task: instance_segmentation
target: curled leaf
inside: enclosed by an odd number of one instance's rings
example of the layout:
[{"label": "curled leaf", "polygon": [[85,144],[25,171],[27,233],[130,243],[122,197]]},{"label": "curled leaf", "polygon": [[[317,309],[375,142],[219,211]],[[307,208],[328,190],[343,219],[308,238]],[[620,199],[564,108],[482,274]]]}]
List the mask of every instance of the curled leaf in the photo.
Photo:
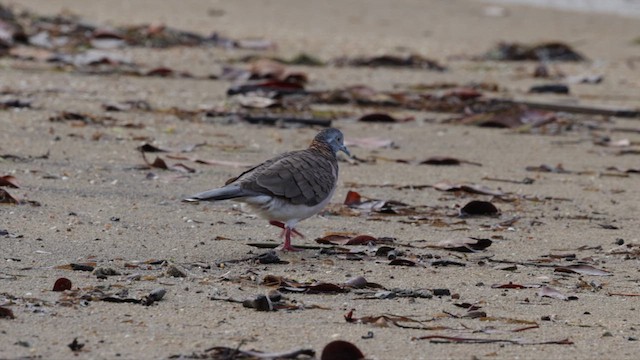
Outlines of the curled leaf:
[{"label": "curled leaf", "polygon": [[59,292],[72,289],[72,283],[69,279],[65,278],[60,278],[56,280],[52,291]]},{"label": "curled leaf", "polygon": [[320,359],[323,360],[360,360],[365,358],[364,355],[356,346],[349,342],[341,340],[335,340],[326,345],[323,350]]},{"label": "curled leaf", "polygon": [[489,216],[494,215],[498,215],[499,211],[496,206],[491,203],[492,202],[474,200],[468,203],[460,209],[460,216],[479,215],[487,215]]},{"label": "curled leaf", "polygon": [[15,177],[11,175],[7,175],[3,176],[0,176],[0,186],[4,186],[14,188],[19,188],[19,186],[17,182]]}]

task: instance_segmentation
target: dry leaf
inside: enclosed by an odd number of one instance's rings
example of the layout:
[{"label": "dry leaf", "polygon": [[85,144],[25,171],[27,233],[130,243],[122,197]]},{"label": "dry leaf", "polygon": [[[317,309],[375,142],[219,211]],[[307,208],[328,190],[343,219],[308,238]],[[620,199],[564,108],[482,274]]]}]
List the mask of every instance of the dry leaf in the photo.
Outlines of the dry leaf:
[{"label": "dry leaf", "polygon": [[437,245],[428,246],[430,247],[462,252],[474,252],[486,249],[488,247],[493,243],[490,239],[476,238],[468,238],[466,239],[447,240],[439,242]]},{"label": "dry leaf", "polygon": [[3,176],[0,176],[0,186],[4,186],[14,188],[19,188],[19,186],[17,182],[15,177],[11,175],[7,175]]},{"label": "dry leaf", "polygon": [[575,273],[584,275],[601,276],[614,276],[611,272],[606,271],[587,265],[571,265],[565,266],[556,267],[554,271],[556,272]]},{"label": "dry leaf", "polygon": [[568,297],[557,290],[553,288],[546,286],[542,286],[538,292],[537,293],[538,296],[543,297],[548,297],[566,301],[570,300],[569,299],[569,297]]},{"label": "dry leaf", "polygon": [[460,209],[460,216],[479,215],[494,216],[500,213],[496,206],[489,202],[485,201],[479,201],[475,200],[470,202]]},{"label": "dry leaf", "polygon": [[66,278],[61,278],[57,279],[53,287],[53,291],[58,292],[64,291],[67,290],[71,290],[72,286],[72,284],[70,280]]},{"label": "dry leaf", "polygon": [[349,342],[340,340],[335,340],[326,345],[323,350],[320,359],[323,360],[361,360],[365,358],[364,355],[356,346]]}]

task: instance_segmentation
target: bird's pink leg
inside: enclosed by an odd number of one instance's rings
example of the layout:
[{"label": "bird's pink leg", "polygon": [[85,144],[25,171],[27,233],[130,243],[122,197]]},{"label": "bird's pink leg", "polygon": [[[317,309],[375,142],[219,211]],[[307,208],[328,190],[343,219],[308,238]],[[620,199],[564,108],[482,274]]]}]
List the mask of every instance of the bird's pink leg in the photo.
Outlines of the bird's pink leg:
[{"label": "bird's pink leg", "polygon": [[284,232],[285,232],[284,237],[284,243],[281,250],[284,251],[301,251],[301,249],[294,248],[291,244],[291,233],[296,230],[286,227],[285,225]]},{"label": "bird's pink leg", "polygon": [[[285,235],[286,228],[285,224],[279,221],[272,220],[268,222],[271,224],[271,225],[279,227],[283,229],[283,232],[281,233],[281,237]],[[306,237],[295,229],[291,229],[293,235],[298,236],[302,238],[304,238]]]}]

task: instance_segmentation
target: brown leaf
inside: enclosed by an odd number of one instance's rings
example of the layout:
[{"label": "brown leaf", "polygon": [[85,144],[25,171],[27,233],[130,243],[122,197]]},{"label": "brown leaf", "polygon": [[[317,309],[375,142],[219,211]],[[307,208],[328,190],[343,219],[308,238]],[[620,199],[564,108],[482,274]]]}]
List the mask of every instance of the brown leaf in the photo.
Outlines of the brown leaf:
[{"label": "brown leaf", "polygon": [[347,203],[350,208],[366,212],[372,212],[389,215],[414,215],[419,213],[418,207],[409,205],[395,200],[380,200],[374,199],[362,200],[363,197],[358,192],[349,191],[345,200],[345,204]]},{"label": "brown leaf", "polygon": [[542,286],[538,292],[537,293],[538,296],[543,297],[548,297],[566,301],[570,300],[569,299],[569,297],[568,297],[557,290],[553,288],[546,286]]},{"label": "brown leaf", "polygon": [[261,109],[271,108],[281,106],[279,101],[266,96],[260,96],[255,93],[250,93],[248,94],[240,94],[235,96],[234,99],[236,101],[242,106],[246,108],[250,108]]},{"label": "brown leaf", "polygon": [[148,143],[144,143],[143,145],[137,147],[136,150],[143,152],[168,152],[172,150],[162,148]]},{"label": "brown leaf", "polygon": [[89,125],[113,126],[117,123],[117,119],[109,116],[99,116],[88,114],[72,112],[64,111],[57,115],[53,116],[49,118],[49,121],[54,122],[65,122],[73,126],[79,127]]},{"label": "brown leaf", "polygon": [[152,107],[147,101],[143,100],[127,100],[127,101],[115,103],[112,102],[108,103],[103,103],[102,106],[105,111],[125,111],[136,110],[151,111]]},{"label": "brown leaf", "polygon": [[77,352],[82,350],[85,344],[83,343],[79,343],[77,340],[77,338],[73,338],[75,339],[71,342],[73,343],[68,344],[68,346],[73,352]]},{"label": "brown leaf", "polygon": [[492,288],[503,289],[519,289],[534,288],[538,288],[541,286],[537,285],[529,285],[515,284],[511,282],[510,282],[506,284],[495,284],[491,286]]},{"label": "brown leaf", "polygon": [[84,271],[93,271],[96,266],[96,262],[87,262],[85,263],[73,263],[62,265],[56,266],[53,268],[63,270]]},{"label": "brown leaf", "polygon": [[556,267],[554,271],[556,272],[575,273],[584,275],[601,276],[614,276],[611,272],[606,271],[587,265],[571,265],[565,266]]},{"label": "brown leaf", "polygon": [[149,70],[142,75],[156,77],[167,77],[174,76],[175,72],[173,69],[166,67],[159,67]]},{"label": "brown leaf", "polygon": [[53,287],[53,291],[58,292],[59,292],[72,289],[72,284],[70,280],[66,278],[61,278],[57,279]]},{"label": "brown leaf", "polygon": [[360,147],[368,149],[391,148],[397,148],[392,139],[386,139],[375,137],[369,137],[367,138],[349,138],[344,141],[345,146],[350,147]]},{"label": "brown leaf", "polygon": [[15,177],[11,175],[7,175],[3,176],[0,176],[0,186],[4,186],[14,188],[19,188],[19,186],[17,182]]},{"label": "brown leaf", "polygon": [[501,42],[497,46],[486,53],[483,58],[491,60],[508,61],[534,60],[547,62],[550,61],[582,61],[586,60],[584,56],[578,53],[565,43],[559,42],[547,42],[534,44],[530,44]]},{"label": "brown leaf", "polygon": [[253,81],[230,87],[227,91],[227,95],[231,96],[232,95],[251,93],[258,91],[273,92],[280,95],[287,94],[306,93],[304,90],[304,85],[299,83],[285,81],[268,79],[269,80],[263,80]]},{"label": "brown leaf", "polygon": [[395,258],[397,259],[394,259],[389,262],[389,265],[400,266],[407,266],[409,267],[416,266],[416,262],[408,259],[399,258]]},{"label": "brown leaf", "polygon": [[179,155],[167,155],[167,158],[179,160],[186,160],[191,161],[197,163],[209,165],[228,166],[236,168],[241,168],[252,167],[253,165],[248,163],[242,162],[222,160],[212,159],[202,159],[194,157],[185,156]]},{"label": "brown leaf", "polygon": [[195,169],[188,166],[180,163],[176,163],[169,168],[172,170],[177,171],[185,173],[193,173],[196,171]]},{"label": "brown leaf", "polygon": [[148,164],[152,167],[168,170],[169,168],[165,161],[162,158],[158,157],[157,156],[153,163]]},{"label": "brown leaf", "polygon": [[529,166],[525,167],[526,171],[538,172],[555,173],[570,173],[570,171],[564,169],[562,164],[559,164],[554,167],[546,164],[543,164],[539,166]]},{"label": "brown leaf", "polygon": [[446,182],[442,182],[434,185],[433,186],[436,190],[452,192],[450,191],[462,191],[470,193],[480,194],[484,195],[501,196],[507,195],[505,193],[499,190],[494,190],[485,186],[477,184],[450,184]]},{"label": "brown leaf", "polygon": [[460,216],[479,215],[484,215],[493,216],[499,214],[497,207],[490,202],[473,200],[468,203],[460,209]]},{"label": "brown leaf", "polygon": [[[343,316],[348,323],[369,324],[380,327],[387,327],[391,324],[398,327],[402,328],[413,329],[432,330],[435,328],[426,326],[424,322],[411,317],[391,314],[386,314],[374,316],[366,316],[359,318],[354,317],[354,311],[353,309]],[[402,324],[403,323],[417,324],[419,326],[414,326]]]},{"label": "brown leaf", "polygon": [[523,127],[536,128],[553,122],[557,120],[556,113],[548,111],[533,109],[523,106],[512,106],[510,107],[487,111],[462,117],[455,120],[456,123],[460,123],[466,125],[473,125],[482,127],[503,128],[519,128]]},{"label": "brown leaf", "polygon": [[366,245],[370,243],[374,245],[379,244],[388,244],[393,243],[393,239],[389,238],[377,238],[367,235],[363,235],[351,236],[340,234],[329,234],[315,240],[318,243],[322,244],[343,245]]},{"label": "brown leaf", "polygon": [[306,293],[310,294],[323,293],[339,293],[348,292],[348,289],[346,289],[342,286],[336,284],[320,282],[315,284],[302,286],[306,289]]},{"label": "brown leaf", "polygon": [[320,359],[323,360],[360,360],[365,358],[364,354],[359,350],[356,346],[349,342],[341,340],[335,340],[326,345],[323,350]]},{"label": "brown leaf", "polygon": [[9,193],[5,190],[4,189],[0,189],[0,204],[18,204],[21,202],[15,198]]},{"label": "brown leaf", "polygon": [[365,278],[361,276],[357,276],[350,279],[345,282],[344,285],[351,288],[360,289],[367,288],[380,289],[384,289],[384,286],[381,285],[377,283],[368,282]]},{"label": "brown leaf", "polygon": [[[474,88],[470,87],[459,87],[446,91],[443,95],[442,93],[442,98],[449,99],[469,100],[481,97],[483,93]],[[494,84],[495,88],[488,86],[492,91],[496,91],[498,86]]]},{"label": "brown leaf", "polygon": [[449,166],[454,165],[461,165],[462,162],[459,159],[450,157],[442,156],[434,156],[417,163],[420,165],[445,165]]},{"label": "brown leaf", "polygon": [[474,252],[486,249],[488,247],[493,243],[490,239],[476,238],[471,237],[466,239],[447,240],[439,242],[438,244],[430,247],[435,248],[439,248],[448,250],[452,251],[467,252]]},{"label": "brown leaf", "polygon": [[358,119],[358,121],[362,122],[377,123],[396,123],[401,121],[392,116],[385,113],[371,113],[373,114],[368,114],[363,116]]},{"label": "brown leaf", "polygon": [[350,58],[344,57],[335,59],[331,62],[336,66],[350,66],[385,67],[402,67],[440,71],[444,71],[447,69],[434,60],[429,59],[417,54],[411,54],[406,56],[398,55],[386,55],[367,57],[358,57]]},{"label": "brown leaf", "polygon": [[4,318],[9,319],[13,319],[15,318],[14,314],[12,310],[6,307],[0,306],[0,319]]},{"label": "brown leaf", "polygon": [[280,276],[269,275],[265,275],[262,281],[263,285],[268,286],[278,286],[280,291],[314,293],[341,293],[350,291],[348,287],[331,283],[319,282],[312,283],[310,284],[300,283],[294,280],[285,278]]},{"label": "brown leaf", "polygon": [[483,338],[471,338],[436,335],[426,335],[428,336],[415,337],[411,340],[431,340],[432,343],[460,343],[477,344],[500,343],[504,343],[520,345],[549,345],[553,344],[562,345],[573,345],[574,343],[568,339],[545,341],[526,341],[522,339],[505,339]]}]

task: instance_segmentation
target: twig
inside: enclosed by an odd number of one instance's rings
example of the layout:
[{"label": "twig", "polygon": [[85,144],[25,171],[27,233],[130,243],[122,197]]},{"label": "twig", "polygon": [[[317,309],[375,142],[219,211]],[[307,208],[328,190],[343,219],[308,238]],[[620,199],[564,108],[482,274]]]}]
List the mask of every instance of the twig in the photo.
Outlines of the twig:
[{"label": "twig", "polygon": [[258,124],[275,125],[281,122],[287,124],[300,124],[304,125],[311,126],[315,125],[325,127],[330,127],[332,123],[332,120],[316,119],[297,118],[291,117],[267,116],[258,116],[240,115],[240,118],[252,124]]},{"label": "twig", "polygon": [[466,343],[475,344],[498,343],[505,343],[519,345],[545,345],[550,344],[567,345],[571,345],[574,343],[568,339],[545,341],[539,341],[529,342],[521,340],[501,339],[468,338],[437,335],[427,335],[429,336],[415,337],[411,340],[431,340],[431,343]]},{"label": "twig", "polygon": [[522,180],[518,180],[504,179],[499,178],[487,177],[486,176],[482,178],[482,180],[511,183],[518,184],[533,184],[535,180],[530,178],[526,177]]},{"label": "twig", "polygon": [[[273,243],[249,243],[245,245],[256,247],[259,248],[263,248],[272,249],[276,248],[280,245],[279,244]],[[311,249],[315,250],[327,248],[328,247],[309,245],[296,245],[296,248],[307,249]]]},{"label": "twig", "polygon": [[609,296],[621,296],[636,297],[640,297],[640,293],[608,293]]},{"label": "twig", "polygon": [[573,113],[597,115],[621,117],[628,118],[640,118],[640,111],[631,109],[615,109],[595,107],[575,105],[558,104],[550,103],[543,103],[519,100],[499,99],[493,99],[491,100],[509,104],[514,104],[525,105],[532,108],[555,111],[559,111]]},{"label": "twig", "polygon": [[531,262],[522,262],[506,260],[503,260],[485,259],[489,262],[499,263],[506,264],[511,264],[524,266],[545,267],[554,268],[559,266],[556,264],[543,264]]}]

